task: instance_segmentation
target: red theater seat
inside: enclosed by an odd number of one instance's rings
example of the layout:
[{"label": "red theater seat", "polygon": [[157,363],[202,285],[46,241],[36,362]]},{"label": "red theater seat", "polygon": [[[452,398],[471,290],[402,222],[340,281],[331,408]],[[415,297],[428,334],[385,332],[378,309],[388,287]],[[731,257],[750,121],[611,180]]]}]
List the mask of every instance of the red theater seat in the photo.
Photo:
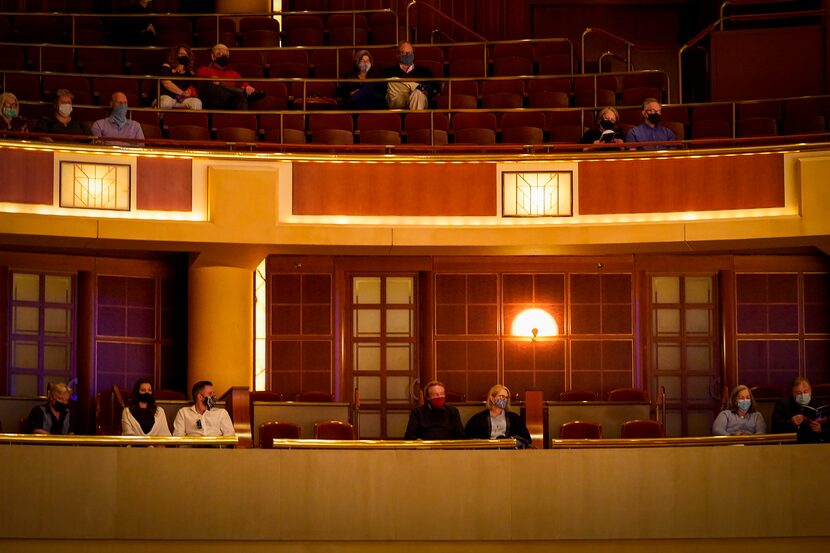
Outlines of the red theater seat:
[{"label": "red theater seat", "polygon": [[629,420],[622,424],[620,437],[626,439],[649,438],[660,438],[664,437],[663,425],[659,422],[655,420]]},{"label": "red theater seat", "polygon": [[415,112],[406,114],[404,125],[407,138],[407,143],[414,144],[424,144],[443,145],[448,143],[448,139],[449,119],[446,114],[437,112],[428,113],[422,112]]},{"label": "red theater seat", "polygon": [[259,428],[259,448],[269,449],[273,448],[273,439],[300,439],[301,435],[301,427],[297,424],[289,422],[276,421],[272,421],[261,424]]},{"label": "red theater seat", "polygon": [[647,401],[647,396],[644,390],[633,388],[617,388],[608,392],[607,397],[607,401]]},{"label": "red theater seat", "polygon": [[559,435],[559,439],[602,439],[602,428],[599,423],[587,421],[570,421],[564,423],[560,426]]},{"label": "red theater seat", "polygon": [[324,440],[351,440],[355,439],[354,434],[354,430],[351,424],[347,422],[334,420],[324,421],[315,423],[314,428],[314,438]]}]

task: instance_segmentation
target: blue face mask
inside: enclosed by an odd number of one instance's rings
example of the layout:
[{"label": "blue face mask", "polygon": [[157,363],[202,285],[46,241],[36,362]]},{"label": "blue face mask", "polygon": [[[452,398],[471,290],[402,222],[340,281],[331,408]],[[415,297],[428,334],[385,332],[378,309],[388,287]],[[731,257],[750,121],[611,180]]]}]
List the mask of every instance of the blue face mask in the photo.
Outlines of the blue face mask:
[{"label": "blue face mask", "polygon": [[748,411],[751,406],[752,403],[750,399],[745,399],[743,400],[738,400],[737,404],[739,409],[743,411]]},{"label": "blue face mask", "polygon": [[506,410],[508,406],[509,402],[508,398],[496,397],[493,402],[495,406],[499,407],[501,409]]},{"label": "blue face mask", "polygon": [[400,54],[399,59],[401,64],[405,66],[410,66],[414,64],[414,53],[408,53],[404,54]]},{"label": "blue face mask", "polygon": [[128,105],[124,104],[116,104],[112,109],[112,117],[117,125],[122,126],[126,121],[126,116],[128,109]]}]

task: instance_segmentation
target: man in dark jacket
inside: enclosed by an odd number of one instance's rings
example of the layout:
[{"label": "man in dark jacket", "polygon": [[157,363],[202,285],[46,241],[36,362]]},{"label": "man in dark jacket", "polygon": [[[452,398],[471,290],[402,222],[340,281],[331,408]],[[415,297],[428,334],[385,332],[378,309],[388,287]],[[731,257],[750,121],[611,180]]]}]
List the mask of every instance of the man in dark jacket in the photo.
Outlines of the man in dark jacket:
[{"label": "man in dark jacket", "polygon": [[404,39],[398,46],[399,63],[384,70],[384,77],[396,80],[388,82],[386,96],[387,104],[390,109],[405,109],[418,110],[427,109],[429,100],[436,95],[439,87],[437,82],[419,82],[418,79],[429,79],[433,77],[432,71],[427,67],[414,65],[414,50],[412,44]]},{"label": "man in dark jacket", "polygon": [[826,417],[818,419],[814,416],[817,405],[811,394],[811,388],[809,380],[805,377],[800,376],[795,378],[792,384],[790,395],[776,403],[772,415],[772,433],[780,433],[797,432],[797,438],[799,442],[817,442],[824,441],[827,437],[827,424]]},{"label": "man in dark jacket", "polygon": [[464,439],[466,438],[458,409],[445,403],[445,388],[442,382],[436,381],[431,381],[424,388],[425,404],[416,408],[411,412],[404,439],[411,440],[419,439],[428,440],[441,440]]}]

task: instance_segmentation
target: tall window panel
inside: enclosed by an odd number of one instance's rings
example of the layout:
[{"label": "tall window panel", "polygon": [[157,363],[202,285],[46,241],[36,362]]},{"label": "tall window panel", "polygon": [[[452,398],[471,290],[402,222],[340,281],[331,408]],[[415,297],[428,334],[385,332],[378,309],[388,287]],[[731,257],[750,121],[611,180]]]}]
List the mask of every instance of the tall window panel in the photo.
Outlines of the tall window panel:
[{"label": "tall window panel", "polygon": [[570,356],[571,362],[570,389],[596,391],[601,399],[613,388],[637,386],[633,379],[633,352],[632,283],[630,274],[572,274],[569,279],[570,303]]},{"label": "tall window panel", "polygon": [[710,435],[713,417],[720,403],[719,381],[721,372],[720,351],[720,328],[717,307],[717,277],[710,274],[662,274],[650,276],[649,327],[649,364],[657,386],[664,386],[666,393],[666,433],[670,436]]},{"label": "tall window panel", "polygon": [[830,382],[830,324],[828,290],[830,278],[826,273],[740,273],[736,274],[737,328],[737,346],[739,381],[750,386],[770,383],[787,386],[796,375],[805,375],[815,382]]},{"label": "tall window panel", "polygon": [[333,351],[332,307],[332,274],[294,274],[274,273],[269,275],[269,334],[268,338],[269,358],[269,389],[281,393],[288,399],[292,399],[299,392],[309,390],[332,391]]},{"label": "tall window panel", "polygon": [[76,374],[75,359],[76,313],[75,278],[71,275],[54,274],[18,271],[11,271],[11,296],[10,307],[8,378],[8,390],[12,396],[35,396],[44,394],[48,383],[72,380]]},{"label": "tall window panel", "polygon": [[498,274],[446,274],[440,273],[435,275],[435,358],[437,378],[443,381],[449,390],[465,394],[468,400],[475,401],[499,379],[499,344],[500,336]]},{"label": "tall window panel", "polygon": [[[567,388],[566,359],[566,339],[562,336],[567,324],[565,317],[565,274],[503,274],[502,278],[503,314],[503,383],[515,393],[521,393],[527,389],[544,389],[546,399],[552,399]],[[528,309],[539,309],[553,317],[558,328],[558,336],[539,336],[534,340],[529,336],[513,336],[511,332],[513,320]]]},{"label": "tall window panel", "polygon": [[157,387],[185,391],[186,381],[186,359],[184,353],[184,339],[186,323],[184,301],[187,292],[175,281],[154,277],[107,275],[97,275],[96,321],[96,375],[95,392],[101,392],[116,384],[123,389],[130,390],[137,379],[147,377],[157,383]]},{"label": "tall window panel", "polygon": [[388,274],[384,275],[355,275],[350,278],[351,288],[349,307],[349,348],[352,356],[349,361],[354,387],[359,392],[360,404],[358,427],[360,438],[399,438],[403,436],[410,411],[414,404],[413,386],[418,376],[418,318],[416,310],[417,288],[415,274]]}]

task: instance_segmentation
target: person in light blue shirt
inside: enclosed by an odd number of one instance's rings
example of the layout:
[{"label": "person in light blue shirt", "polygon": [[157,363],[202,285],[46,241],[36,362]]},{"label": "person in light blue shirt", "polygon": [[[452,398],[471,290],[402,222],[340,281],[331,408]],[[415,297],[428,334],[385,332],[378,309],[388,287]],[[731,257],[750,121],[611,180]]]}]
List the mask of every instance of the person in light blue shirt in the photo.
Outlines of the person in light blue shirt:
[{"label": "person in light blue shirt", "polygon": [[766,433],[766,423],[761,413],[757,410],[755,401],[749,388],[744,385],[738,385],[732,390],[727,404],[727,408],[719,413],[712,425],[712,431],[714,435],[750,435]]},{"label": "person in light blue shirt", "polygon": [[109,117],[97,120],[93,123],[91,131],[94,136],[102,138],[118,138],[131,140],[98,140],[100,144],[123,146],[143,146],[144,134],[139,123],[127,118],[128,104],[126,95],[121,92],[116,92],[111,96]]},{"label": "person in light blue shirt", "polygon": [[[649,98],[643,101],[643,110],[642,110],[643,122],[639,125],[629,130],[626,136],[625,143],[647,142],[654,143],[675,141],[676,137],[672,130],[660,124],[662,116],[662,106],[655,98]],[[635,150],[655,150],[671,148],[676,148],[676,145],[649,144],[640,146],[633,145],[630,149]]]}]

